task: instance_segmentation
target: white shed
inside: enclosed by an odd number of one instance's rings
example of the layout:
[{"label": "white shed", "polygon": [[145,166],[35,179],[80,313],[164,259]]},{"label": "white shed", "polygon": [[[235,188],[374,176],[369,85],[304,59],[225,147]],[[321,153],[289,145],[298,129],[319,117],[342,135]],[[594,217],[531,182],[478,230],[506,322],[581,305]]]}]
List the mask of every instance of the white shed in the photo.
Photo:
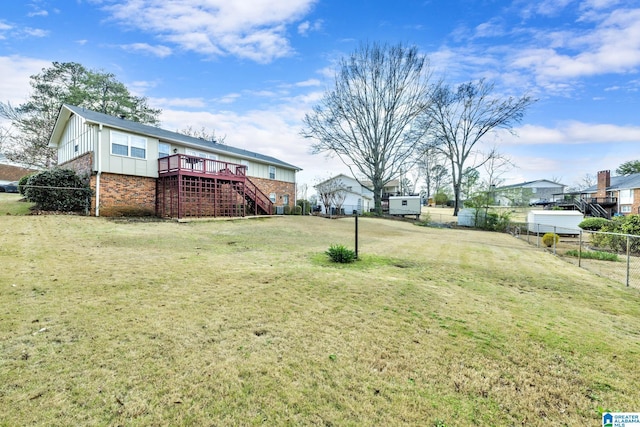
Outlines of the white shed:
[{"label": "white shed", "polygon": [[474,208],[464,208],[459,211],[457,219],[457,225],[461,226],[470,227],[475,227],[484,223],[485,216],[485,210],[483,209],[478,210]]},{"label": "white shed", "polygon": [[580,234],[580,228],[577,226],[583,221],[584,216],[581,212],[577,211],[547,210],[533,210],[528,213],[527,221],[529,232],[538,233],[553,233],[567,235],[575,235]]},{"label": "white shed", "polygon": [[418,218],[421,213],[421,200],[420,196],[389,196],[389,215],[417,215]]}]

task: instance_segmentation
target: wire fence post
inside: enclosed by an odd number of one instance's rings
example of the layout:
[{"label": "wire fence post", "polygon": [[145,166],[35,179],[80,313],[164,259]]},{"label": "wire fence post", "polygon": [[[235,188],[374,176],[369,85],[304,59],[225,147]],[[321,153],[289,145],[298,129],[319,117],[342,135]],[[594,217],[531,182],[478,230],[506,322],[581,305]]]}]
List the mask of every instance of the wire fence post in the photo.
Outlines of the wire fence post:
[{"label": "wire fence post", "polygon": [[539,249],[540,245],[540,224],[536,224],[536,228],[537,242],[537,246]]},{"label": "wire fence post", "polygon": [[583,232],[584,231],[580,230],[579,237],[579,241],[578,260],[578,266],[581,267],[581,263],[582,247],[583,236]]},{"label": "wire fence post", "polygon": [[626,286],[629,287],[630,283],[630,240],[631,236],[627,235],[627,242],[626,253],[627,257],[626,276]]},{"label": "wire fence post", "polygon": [[[557,231],[557,227],[555,226],[553,226],[553,254],[556,255],[556,240],[559,240],[559,237],[556,232]],[[558,239],[555,238],[558,237]]]},{"label": "wire fence post", "polygon": [[358,259],[358,216],[356,212],[355,219],[355,258]]}]

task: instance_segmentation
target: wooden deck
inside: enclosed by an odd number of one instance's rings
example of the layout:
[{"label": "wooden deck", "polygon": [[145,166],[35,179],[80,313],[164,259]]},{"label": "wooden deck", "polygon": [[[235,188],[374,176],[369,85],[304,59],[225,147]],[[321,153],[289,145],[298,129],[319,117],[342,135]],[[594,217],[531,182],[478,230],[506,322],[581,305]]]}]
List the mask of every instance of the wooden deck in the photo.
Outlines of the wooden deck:
[{"label": "wooden deck", "polygon": [[156,191],[156,212],[158,216],[181,219],[187,217],[233,217],[249,215],[272,215],[273,205],[269,198],[246,176],[247,166],[182,154],[178,154],[158,159],[159,176]]}]

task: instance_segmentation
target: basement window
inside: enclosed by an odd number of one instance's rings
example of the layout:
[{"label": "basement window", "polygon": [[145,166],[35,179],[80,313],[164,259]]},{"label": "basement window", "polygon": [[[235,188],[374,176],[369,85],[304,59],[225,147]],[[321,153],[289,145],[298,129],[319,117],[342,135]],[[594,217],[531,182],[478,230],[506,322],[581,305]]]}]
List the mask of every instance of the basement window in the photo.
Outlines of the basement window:
[{"label": "basement window", "polygon": [[270,194],[269,198],[272,203],[275,203],[276,201],[276,193],[270,193]]}]

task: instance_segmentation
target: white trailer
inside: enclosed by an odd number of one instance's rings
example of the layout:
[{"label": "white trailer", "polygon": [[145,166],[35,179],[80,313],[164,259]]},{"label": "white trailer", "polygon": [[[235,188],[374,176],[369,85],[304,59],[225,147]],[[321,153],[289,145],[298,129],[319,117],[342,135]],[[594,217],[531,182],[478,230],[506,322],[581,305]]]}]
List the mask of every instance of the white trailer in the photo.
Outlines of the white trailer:
[{"label": "white trailer", "polygon": [[533,210],[528,213],[527,221],[529,232],[536,233],[553,233],[565,235],[576,235],[580,234],[580,228],[577,226],[584,220],[584,215],[578,211],[544,210]]},{"label": "white trailer", "polygon": [[405,215],[415,215],[418,220],[421,213],[421,196],[389,196],[389,214],[392,215],[404,216]]}]

